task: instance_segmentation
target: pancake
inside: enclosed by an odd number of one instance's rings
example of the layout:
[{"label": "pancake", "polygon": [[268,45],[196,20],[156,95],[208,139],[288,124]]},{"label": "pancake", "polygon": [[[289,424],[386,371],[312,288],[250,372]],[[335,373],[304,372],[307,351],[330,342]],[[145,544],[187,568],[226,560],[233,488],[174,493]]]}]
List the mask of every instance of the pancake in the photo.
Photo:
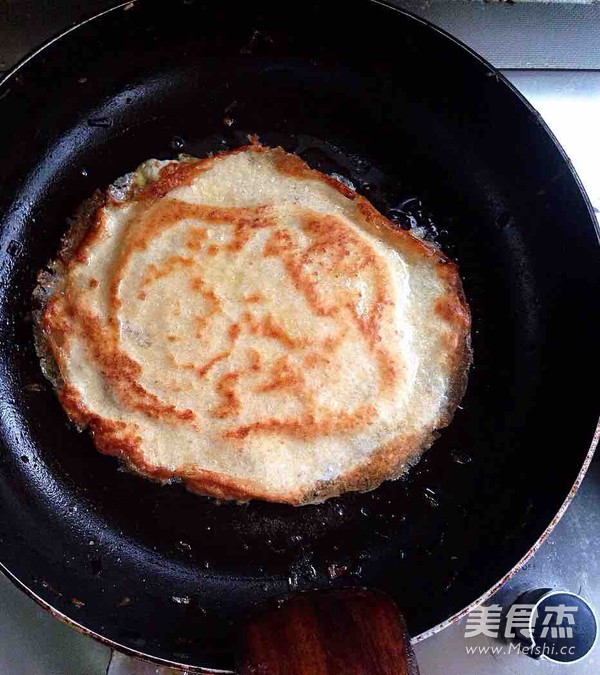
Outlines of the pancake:
[{"label": "pancake", "polygon": [[224,499],[260,499],[299,505],[319,502],[348,491],[366,491],[401,475],[435,439],[436,430],[448,424],[464,392],[470,359],[470,316],[456,265],[430,244],[397,227],[345,184],[314,170],[296,156],[255,144],[205,159],[151,160],[84,204],[70,228],[57,259],[40,275],[37,291],[37,346],[44,371],[54,384],[65,412],[78,427],[90,429],[98,451],[119,457],[130,469],[158,481],[182,480],[191,491]]}]

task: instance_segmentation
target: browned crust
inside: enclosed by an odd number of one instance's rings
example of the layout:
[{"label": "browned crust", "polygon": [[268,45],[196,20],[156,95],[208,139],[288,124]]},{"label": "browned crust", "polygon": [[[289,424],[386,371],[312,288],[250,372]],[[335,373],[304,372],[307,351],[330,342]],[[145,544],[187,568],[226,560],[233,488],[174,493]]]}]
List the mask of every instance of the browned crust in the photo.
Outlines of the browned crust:
[{"label": "browned crust", "polygon": [[[379,212],[364,198],[339,181],[310,168],[304,161],[280,148],[271,151],[254,140],[252,144],[200,160],[168,165],[161,170],[158,180],[145,187],[131,185],[124,201],[156,202],[173,189],[191,183],[197,174],[210,168],[216,159],[241,152],[274,152],[276,169],[287,175],[323,181],[337,190],[345,197],[356,201],[366,227],[376,229],[377,235],[401,247],[406,255],[431,258],[447,289],[446,294],[438,300],[434,311],[449,325],[447,350],[451,375],[451,389],[445,409],[434,426],[411,438],[402,437],[389,442],[373,453],[363,464],[330,481],[323,481],[313,488],[281,494],[265,491],[259,483],[192,467],[185,467],[174,471],[150,464],[145,460],[134,425],[104,419],[86,410],[76,390],[60,381],[60,373],[63,362],[63,344],[51,334],[57,320],[50,321],[54,306],[56,281],[62,277],[70,264],[85,261],[87,251],[102,231],[103,207],[109,203],[119,206],[109,189],[103,193],[97,193],[80,208],[65,238],[55,265],[54,278],[41,275],[34,297],[38,306],[36,313],[36,344],[42,361],[50,362],[45,368],[55,374],[51,377],[65,411],[80,428],[89,428],[99,451],[119,458],[131,469],[151,479],[159,481],[181,480],[191,491],[221,499],[245,500],[258,499],[299,505],[318,502],[348,491],[367,491],[375,488],[385,480],[397,478],[405,469],[409,461],[415,461],[415,451],[428,449],[437,436],[436,430],[448,426],[466,389],[468,370],[472,361],[470,338],[470,312],[464,294],[457,266],[434,247],[399,229]],[[236,403],[230,380],[221,382],[223,398],[223,415],[235,410]]]},{"label": "browned crust", "polygon": [[456,308],[456,314],[451,315],[450,321],[456,325],[453,343],[449,355],[451,372],[450,381],[450,389],[446,406],[436,424],[429,429],[425,429],[420,436],[408,439],[403,437],[393,440],[377,450],[362,464],[337,478],[318,487],[314,494],[310,496],[310,501],[321,501],[329,496],[351,491],[365,492],[374,489],[386,480],[398,478],[409,465],[416,463],[420,455],[414,451],[419,447],[422,453],[429,448],[437,438],[439,430],[449,425],[466,391],[469,369],[472,363],[472,354],[470,334],[471,321],[470,312],[464,293],[457,265],[443,257],[438,264],[438,274],[443,275],[448,284],[448,290],[443,299],[445,305],[450,305]]}]

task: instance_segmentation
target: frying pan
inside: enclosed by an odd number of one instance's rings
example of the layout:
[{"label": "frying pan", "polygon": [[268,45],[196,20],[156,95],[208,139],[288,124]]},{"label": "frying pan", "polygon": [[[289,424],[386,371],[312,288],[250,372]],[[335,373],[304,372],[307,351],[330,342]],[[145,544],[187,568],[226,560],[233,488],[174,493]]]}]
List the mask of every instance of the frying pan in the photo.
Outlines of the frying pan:
[{"label": "frying pan", "polygon": [[[412,636],[423,638],[489,594],[549,530],[584,475],[597,422],[598,342],[598,239],[591,207],[566,156],[536,113],[497,71],[460,43],[411,15],[376,2],[239,3],[142,0],[118,7],[72,29],[23,62],[0,84],[0,268],[0,555],[5,573],[52,613],[117,648],[158,661],[223,671],[233,666],[231,645],[240,621],[259,601],[306,589],[368,586],[383,590],[401,604]],[[409,474],[368,494],[352,494],[302,508],[260,502],[223,504],[187,493],[180,485],[160,486],[119,470],[116,460],[97,454],[88,434],[74,430],[40,370],[32,343],[31,298],[37,272],[56,252],[68,218],[82,200],[149,157],[168,158],[184,152],[198,156],[244,143],[248,133],[302,155],[315,168],[344,176],[402,227],[418,223],[459,263],[472,312],[474,360],[467,395],[452,424]]]}]

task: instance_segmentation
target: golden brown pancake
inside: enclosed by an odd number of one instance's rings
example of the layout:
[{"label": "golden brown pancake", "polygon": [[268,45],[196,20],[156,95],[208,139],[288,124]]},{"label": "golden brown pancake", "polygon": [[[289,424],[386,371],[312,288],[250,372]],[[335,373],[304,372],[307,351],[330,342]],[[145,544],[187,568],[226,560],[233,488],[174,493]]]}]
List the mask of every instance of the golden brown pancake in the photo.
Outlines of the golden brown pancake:
[{"label": "golden brown pancake", "polygon": [[343,184],[310,168],[295,155],[256,144],[210,158],[144,163],[136,172],[85,204],[71,228],[51,273],[40,274],[38,348],[45,371],[54,383],[65,411],[80,428],[89,428],[99,451],[119,457],[130,469],[157,480],[181,479],[190,490],[224,499],[259,499],[296,504],[315,503],[350,490],[366,491],[402,474],[434,440],[436,430],[448,424],[463,394],[470,357],[470,318],[457,268],[437,249],[389,222],[368,201]]}]

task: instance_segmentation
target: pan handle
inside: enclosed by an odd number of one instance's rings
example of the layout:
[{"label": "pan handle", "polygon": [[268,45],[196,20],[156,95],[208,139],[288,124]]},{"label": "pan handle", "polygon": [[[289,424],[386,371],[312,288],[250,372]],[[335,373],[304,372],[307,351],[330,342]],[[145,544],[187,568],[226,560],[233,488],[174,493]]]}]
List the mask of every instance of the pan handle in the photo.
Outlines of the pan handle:
[{"label": "pan handle", "polygon": [[392,600],[382,593],[360,589],[348,589],[337,591],[317,591],[300,594],[273,608],[263,610],[249,621],[242,637],[242,646],[238,663],[238,675],[357,675],[365,673],[372,675],[418,675],[419,671],[403,617]]},{"label": "pan handle", "polygon": [[[245,675],[420,675],[403,617],[392,600],[382,593],[363,589],[347,589],[336,591],[313,591],[294,596],[282,603],[264,608],[250,619],[243,631],[237,673]],[[186,671],[164,668],[114,652],[107,675],[173,675]]]}]

